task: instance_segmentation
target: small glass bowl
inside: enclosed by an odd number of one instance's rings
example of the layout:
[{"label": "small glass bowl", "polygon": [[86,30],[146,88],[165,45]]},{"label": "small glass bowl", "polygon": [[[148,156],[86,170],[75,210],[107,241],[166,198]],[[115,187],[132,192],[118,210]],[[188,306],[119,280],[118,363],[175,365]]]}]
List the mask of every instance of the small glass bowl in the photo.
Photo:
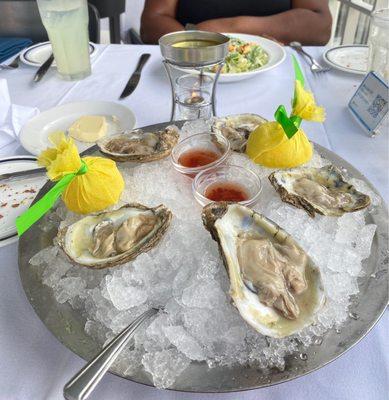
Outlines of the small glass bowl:
[{"label": "small glass bowl", "polygon": [[235,183],[244,188],[249,197],[247,200],[239,202],[239,204],[249,207],[253,206],[258,202],[262,187],[261,179],[253,172],[243,167],[234,165],[221,165],[209,168],[203,171],[196,176],[192,183],[192,190],[194,197],[201,206],[214,202],[203,195],[208,187],[213,184],[222,182]]},{"label": "small glass bowl", "polygon": [[[204,170],[224,163],[230,154],[230,142],[222,135],[209,132],[192,135],[178,143],[173,149],[171,153],[171,160],[174,167],[178,172],[193,178],[200,172]],[[220,154],[220,158],[212,162],[202,166],[196,167],[186,167],[180,164],[178,161],[181,155],[186,152],[195,149],[204,149],[213,151]]]}]

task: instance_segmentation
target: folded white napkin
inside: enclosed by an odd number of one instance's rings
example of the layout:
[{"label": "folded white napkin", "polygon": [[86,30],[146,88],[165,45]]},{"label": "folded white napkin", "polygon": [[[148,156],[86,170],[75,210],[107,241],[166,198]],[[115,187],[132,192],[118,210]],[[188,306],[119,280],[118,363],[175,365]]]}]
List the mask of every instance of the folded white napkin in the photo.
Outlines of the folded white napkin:
[{"label": "folded white napkin", "polygon": [[5,79],[0,79],[0,149],[8,145],[13,142],[18,140],[18,136],[23,125],[30,119],[39,113],[38,108],[16,105],[11,103],[7,82]]}]

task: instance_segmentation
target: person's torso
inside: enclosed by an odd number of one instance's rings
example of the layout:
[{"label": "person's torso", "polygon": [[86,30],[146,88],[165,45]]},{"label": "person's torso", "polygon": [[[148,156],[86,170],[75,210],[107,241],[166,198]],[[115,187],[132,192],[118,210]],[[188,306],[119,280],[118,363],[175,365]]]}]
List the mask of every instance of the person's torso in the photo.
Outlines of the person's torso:
[{"label": "person's torso", "polygon": [[195,24],[206,20],[218,18],[225,18],[239,16],[266,16],[276,14],[291,9],[291,0],[179,0],[178,2],[176,18],[181,24],[191,23]]}]

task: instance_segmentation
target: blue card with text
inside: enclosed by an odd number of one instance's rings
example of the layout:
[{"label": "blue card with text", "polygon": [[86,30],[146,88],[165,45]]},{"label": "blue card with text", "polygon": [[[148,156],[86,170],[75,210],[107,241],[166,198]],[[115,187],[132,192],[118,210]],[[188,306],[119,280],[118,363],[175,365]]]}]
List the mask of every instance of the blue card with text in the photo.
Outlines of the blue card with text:
[{"label": "blue card with text", "polygon": [[351,112],[367,131],[372,134],[375,134],[376,129],[384,119],[388,112],[388,85],[379,75],[374,72],[369,72],[366,76],[349,102],[348,106]]}]

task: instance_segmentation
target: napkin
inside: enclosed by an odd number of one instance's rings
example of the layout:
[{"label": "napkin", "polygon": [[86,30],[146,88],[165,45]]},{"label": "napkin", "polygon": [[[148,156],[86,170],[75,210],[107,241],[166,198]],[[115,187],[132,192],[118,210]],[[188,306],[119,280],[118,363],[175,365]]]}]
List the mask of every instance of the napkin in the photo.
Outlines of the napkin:
[{"label": "napkin", "polygon": [[39,113],[38,108],[16,105],[11,103],[7,82],[5,79],[0,79],[0,149],[17,140],[21,129],[27,121]]},{"label": "napkin", "polygon": [[8,38],[2,37],[4,38],[0,38],[0,63],[13,56],[20,52],[23,49],[28,46],[32,44],[32,42],[30,39],[22,38]]}]

